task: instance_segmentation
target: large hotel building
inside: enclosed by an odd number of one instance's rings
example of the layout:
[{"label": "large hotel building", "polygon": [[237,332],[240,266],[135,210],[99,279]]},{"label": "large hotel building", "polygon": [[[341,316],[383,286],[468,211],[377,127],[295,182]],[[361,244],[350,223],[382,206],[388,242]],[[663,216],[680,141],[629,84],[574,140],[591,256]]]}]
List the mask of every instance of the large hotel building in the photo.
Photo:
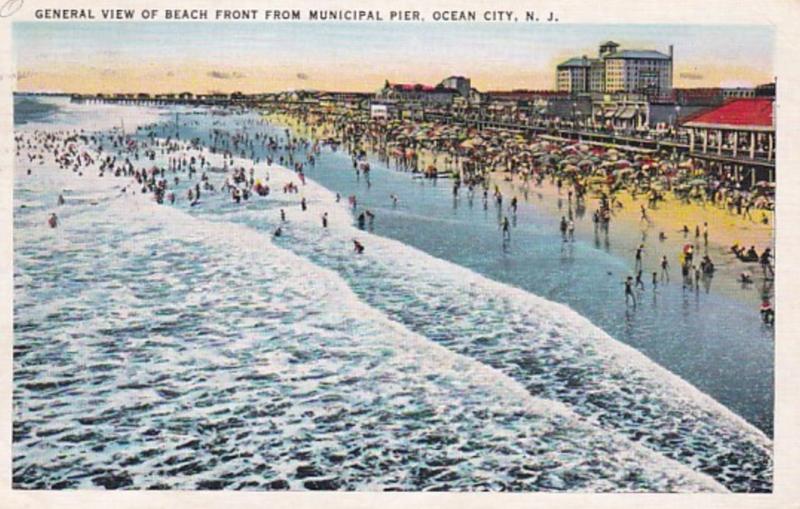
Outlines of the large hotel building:
[{"label": "large hotel building", "polygon": [[617,43],[609,41],[600,46],[598,58],[589,58],[585,56],[572,58],[558,65],[556,75],[558,91],[576,94],[595,92],[600,93],[614,93],[619,92],[641,94],[651,97],[668,95],[672,89],[673,67],[673,47],[669,46],[669,55],[653,50],[620,50]]}]

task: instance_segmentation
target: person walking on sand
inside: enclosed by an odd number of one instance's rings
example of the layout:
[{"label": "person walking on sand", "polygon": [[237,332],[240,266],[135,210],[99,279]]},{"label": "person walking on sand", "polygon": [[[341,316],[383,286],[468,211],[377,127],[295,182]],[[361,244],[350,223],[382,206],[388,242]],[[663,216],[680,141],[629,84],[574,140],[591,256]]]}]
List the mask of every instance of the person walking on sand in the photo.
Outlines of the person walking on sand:
[{"label": "person walking on sand", "polygon": [[641,214],[640,221],[644,221],[649,224],[650,220],[647,214],[647,210],[644,204],[641,204],[640,207]]},{"label": "person walking on sand", "polygon": [[669,264],[666,255],[662,255],[661,266],[661,278],[662,282],[667,281],[665,282],[669,282]]},{"label": "person walking on sand", "polygon": [[704,222],[703,229],[703,233],[704,243],[707,247],[708,245],[708,237],[709,233],[708,224],[707,222]]}]

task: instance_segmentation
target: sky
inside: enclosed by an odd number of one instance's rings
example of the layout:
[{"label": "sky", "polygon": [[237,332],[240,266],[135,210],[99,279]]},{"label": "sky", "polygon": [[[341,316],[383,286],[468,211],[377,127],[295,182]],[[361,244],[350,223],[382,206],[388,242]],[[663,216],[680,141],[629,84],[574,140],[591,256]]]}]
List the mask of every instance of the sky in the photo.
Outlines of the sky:
[{"label": "sky", "polygon": [[674,45],[674,87],[751,86],[773,80],[773,29],[767,26],[651,25],[538,25],[507,23],[413,23],[407,24],[290,22],[284,23],[16,22],[11,30],[18,77],[17,90],[80,93],[137,92],[160,93],[188,91],[198,93],[242,91],[248,93],[306,89],[321,90],[377,91],[386,81],[434,84],[451,75],[469,76],[477,90],[554,89],[556,64],[572,56],[596,56],[599,44],[610,39],[620,44],[622,49],[655,49],[667,54],[669,45]]}]

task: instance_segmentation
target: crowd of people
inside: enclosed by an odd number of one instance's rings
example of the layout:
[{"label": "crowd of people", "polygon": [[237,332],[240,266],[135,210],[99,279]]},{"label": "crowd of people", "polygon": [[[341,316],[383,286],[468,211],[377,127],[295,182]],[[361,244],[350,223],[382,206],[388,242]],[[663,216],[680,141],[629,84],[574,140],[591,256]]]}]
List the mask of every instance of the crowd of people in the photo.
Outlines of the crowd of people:
[{"label": "crowd of people", "polygon": [[[227,194],[234,205],[271,196],[268,170],[261,179],[256,176],[255,165],[277,163],[293,170],[297,180],[283,184],[283,194],[299,194],[306,183],[304,169],[314,166],[322,146],[343,147],[351,154],[355,177],[370,186],[370,168],[366,157],[369,150],[400,170],[416,171],[421,145],[407,146],[389,123],[367,123],[321,118],[310,121],[311,135],[308,139],[293,135],[287,128],[281,136],[265,134],[255,119],[243,120],[236,130],[217,128],[185,141],[167,124],[141,126],[134,135],[116,131],[103,134],[68,131],[40,131],[16,135],[17,155],[23,150],[31,167],[51,157],[60,169],[72,171],[79,177],[87,171],[129,179],[122,192],[149,194],[159,204],[180,202],[183,195],[189,207],[201,205],[206,194]],[[465,142],[451,136],[442,136],[429,143],[437,156],[459,170],[452,172],[454,197],[465,187],[471,198],[481,189],[484,208],[488,208],[491,170],[500,167],[523,182],[541,185],[546,178],[555,185],[559,194],[566,191],[570,211],[559,220],[560,235],[565,243],[575,242],[576,228],[572,205],[585,208],[587,196],[596,197],[598,206],[591,215],[595,231],[608,232],[622,193],[648,196],[647,205],[640,205],[641,222],[651,223],[649,212],[667,192],[676,191],[692,170],[681,161],[659,161],[650,156],[632,155],[635,163],[622,158],[632,156],[617,149],[546,140],[528,141],[506,136],[489,144]],[[691,231],[687,225],[680,231],[688,241],[678,256],[683,289],[698,289],[715,275],[715,265],[708,252],[709,228],[707,223],[694,226],[695,242],[689,242]],[[713,203],[723,202],[737,213],[747,214],[749,205],[742,205],[744,194],[724,194],[721,180],[704,188],[706,192],[687,194],[687,199],[706,199]],[[494,184],[493,198],[499,214],[507,208],[507,215],[498,216],[503,242],[509,242],[519,203],[515,195],[506,204],[500,188]],[[636,292],[645,288],[644,243],[635,250],[634,275],[625,279],[625,301],[636,306]],[[761,253],[735,245],[730,250],[743,263],[760,263],[765,279],[774,277],[772,250],[768,246]],[[370,209],[359,209],[355,194],[348,197],[358,228],[372,231],[375,215]],[[664,254],[656,271],[652,271],[651,288],[669,281],[670,265]],[[281,223],[272,233],[280,238],[287,216],[284,208],[280,209]],[[363,242],[353,238],[353,251],[361,254],[365,249]],[[54,212],[46,221],[51,228],[59,227],[59,219]],[[742,284],[751,284],[754,276],[745,270],[740,277]],[[330,219],[326,211],[320,216],[321,228],[328,228]],[[299,202],[300,212],[308,211],[307,198],[301,195]],[[222,183],[212,181],[211,174],[225,174]],[[435,168],[429,174],[433,179],[441,173]],[[653,183],[666,177],[663,187]],[[666,240],[666,233],[661,231],[658,240]],[[392,203],[397,204],[397,194],[391,194]],[[331,132],[326,131],[324,122],[330,122]],[[59,196],[58,205],[64,205],[64,196]],[[701,246],[706,248],[705,255],[699,255]],[[489,146],[500,146],[502,150],[491,150]]]},{"label": "crowd of people", "polygon": [[[390,166],[402,171],[416,172],[433,179],[446,175],[454,180],[454,196],[465,186],[471,196],[477,189],[483,189],[485,208],[491,181],[500,173],[506,181],[521,181],[525,193],[529,185],[540,186],[547,180],[558,189],[559,195],[566,191],[570,205],[574,199],[578,208],[585,207],[587,197],[595,198],[597,206],[591,216],[595,231],[608,232],[611,221],[623,206],[623,196],[636,200],[644,196],[646,202],[639,205],[640,221],[648,226],[653,222],[651,213],[667,200],[721,209],[741,220],[770,224],[774,197],[774,185],[762,181],[751,187],[731,171],[710,170],[688,156],[675,153],[659,153],[626,147],[614,147],[539,136],[527,139],[520,134],[496,129],[476,130],[460,126],[404,120],[369,119],[362,117],[303,111],[280,111],[294,121],[307,127],[311,135],[360,156],[370,152]],[[687,224],[680,232],[686,241],[677,256],[684,290],[708,287],[717,268],[708,251],[709,225],[705,222],[694,227],[695,239],[691,243],[691,230]],[[569,217],[562,217],[559,225],[563,240],[574,240],[575,225],[570,206]],[[640,252],[631,279],[630,291],[644,286]],[[504,215],[499,223],[504,243],[511,238],[510,218]],[[767,260],[762,266],[765,279],[772,277],[771,249],[766,246]],[[495,186],[494,197],[497,207],[502,207],[503,194]],[[517,197],[512,197],[509,213],[515,217]],[[658,238],[663,242],[668,238],[667,232],[659,231]],[[661,265],[660,272],[667,278],[668,266]],[[626,300],[633,305],[632,300],[626,289]],[[751,263],[750,258],[739,258],[744,263]],[[703,255],[696,255],[702,247],[706,250]]]}]

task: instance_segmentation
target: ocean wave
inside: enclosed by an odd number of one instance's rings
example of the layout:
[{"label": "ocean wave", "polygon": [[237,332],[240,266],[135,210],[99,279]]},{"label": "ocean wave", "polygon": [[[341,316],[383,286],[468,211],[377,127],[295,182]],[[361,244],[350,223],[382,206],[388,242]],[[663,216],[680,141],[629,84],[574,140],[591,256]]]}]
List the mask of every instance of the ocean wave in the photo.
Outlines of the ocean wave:
[{"label": "ocean wave", "polygon": [[[404,245],[354,228],[350,212],[326,189],[310,181],[298,195],[275,194],[251,207],[223,207],[224,198],[208,196],[191,211],[157,205],[143,196],[119,196],[113,179],[106,179],[108,197],[93,207],[79,201],[64,211],[64,223],[54,232],[35,213],[15,215],[14,484],[16,488],[125,487],[157,488],[652,491],[762,491],[771,490],[772,444],[762,433],[684,381],[614,339],[565,306],[488,279]],[[284,167],[259,165],[275,189],[296,176]],[[26,184],[40,200],[51,199],[66,182],[52,181],[39,187]],[[290,208],[284,237],[271,241],[281,206]],[[368,248],[362,256],[352,255],[351,238],[363,239]],[[329,212],[330,228],[319,227],[321,212]],[[77,195],[95,192],[87,178]],[[308,200],[308,212],[298,211],[301,196]]]},{"label": "ocean wave", "polygon": [[[310,181],[294,199],[306,196],[310,206],[304,214],[290,208],[291,220],[281,245],[339,273],[363,300],[413,331],[459,353],[493,367],[522,383],[531,394],[563,403],[585,419],[710,475],[734,491],[770,491],[772,479],[772,441],[759,430],[676,375],[659,366],[633,348],[614,339],[568,307],[485,278],[465,268],[443,261],[399,242],[370,234],[353,227],[350,218],[333,221],[327,232],[319,227],[317,217],[324,211],[345,210],[344,205],[334,203],[333,193]],[[236,221],[264,228],[264,217],[254,222],[248,211],[226,216],[225,222]],[[280,183],[296,179],[290,170],[272,167],[270,177]],[[367,249],[363,256],[353,257],[349,246],[350,238],[361,238]]]},{"label": "ocean wave", "polygon": [[[44,227],[30,235],[40,252],[18,255],[18,264],[38,284],[18,293],[16,307],[14,484],[16,488],[106,487],[364,489],[643,491],[719,491],[723,488],[708,478],[579,419],[563,405],[531,396],[515,381],[485,365],[430,342],[359,301],[340,277],[272,244],[268,237],[247,227],[207,221],[130,196],[72,216],[58,234],[72,242],[83,238],[81,216],[103,215],[106,223],[94,225],[94,247],[64,252]],[[57,270],[49,263],[36,263],[44,253],[59,260]]]}]

